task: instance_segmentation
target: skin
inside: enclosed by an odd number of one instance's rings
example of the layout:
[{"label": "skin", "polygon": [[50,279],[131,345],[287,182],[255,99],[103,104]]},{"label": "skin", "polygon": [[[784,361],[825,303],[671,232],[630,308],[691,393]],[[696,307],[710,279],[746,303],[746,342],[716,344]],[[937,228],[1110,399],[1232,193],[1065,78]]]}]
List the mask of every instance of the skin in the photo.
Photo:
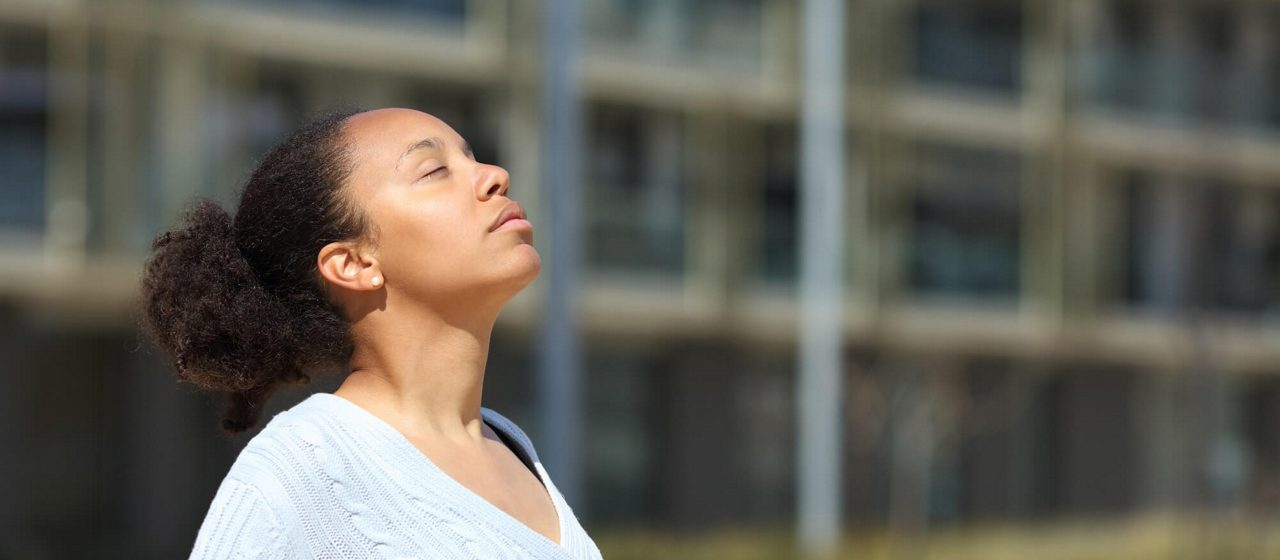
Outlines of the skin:
[{"label": "skin", "polygon": [[[483,421],[480,410],[485,367],[494,323],[505,303],[536,278],[542,265],[529,228],[489,230],[508,203],[509,175],[500,167],[475,161],[461,136],[437,117],[407,109],[380,109],[351,116],[343,130],[355,163],[344,194],[351,203],[363,209],[376,229],[375,238],[331,243],[320,250],[316,262],[331,294],[351,319],[356,343],[347,377],[336,393],[392,425],[450,477],[553,542],[559,542],[559,520],[545,487]],[[406,152],[407,148],[429,137],[437,144]]]}]

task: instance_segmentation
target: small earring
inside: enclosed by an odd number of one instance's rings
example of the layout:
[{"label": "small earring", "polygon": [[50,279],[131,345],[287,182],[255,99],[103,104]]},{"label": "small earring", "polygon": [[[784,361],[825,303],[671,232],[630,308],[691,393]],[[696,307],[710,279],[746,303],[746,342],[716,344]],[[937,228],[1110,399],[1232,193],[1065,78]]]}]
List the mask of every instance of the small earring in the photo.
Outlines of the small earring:
[{"label": "small earring", "polygon": [[371,284],[375,287],[379,287],[382,283],[382,279],[380,276],[376,276],[371,279]]}]

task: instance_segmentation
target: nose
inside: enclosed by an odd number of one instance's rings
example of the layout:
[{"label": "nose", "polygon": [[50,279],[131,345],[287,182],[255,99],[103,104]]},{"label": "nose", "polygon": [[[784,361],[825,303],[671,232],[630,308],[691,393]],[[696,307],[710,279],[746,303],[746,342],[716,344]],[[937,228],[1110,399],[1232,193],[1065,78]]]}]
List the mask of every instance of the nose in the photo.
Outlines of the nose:
[{"label": "nose", "polygon": [[497,165],[487,164],[478,164],[475,176],[475,187],[477,198],[485,200],[497,195],[505,195],[509,187],[509,174],[505,169]]}]

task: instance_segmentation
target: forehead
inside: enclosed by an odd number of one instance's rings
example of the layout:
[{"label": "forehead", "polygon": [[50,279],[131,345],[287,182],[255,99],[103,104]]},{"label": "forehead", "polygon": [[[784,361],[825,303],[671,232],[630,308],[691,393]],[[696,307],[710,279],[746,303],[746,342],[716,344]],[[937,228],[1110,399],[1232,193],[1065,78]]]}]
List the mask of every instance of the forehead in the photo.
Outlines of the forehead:
[{"label": "forehead", "polygon": [[465,141],[448,124],[429,114],[409,109],[379,109],[358,114],[350,117],[344,129],[344,133],[351,145],[359,167],[369,164],[379,165],[383,163],[394,165],[408,147],[425,138],[436,137],[448,144],[463,145]]}]

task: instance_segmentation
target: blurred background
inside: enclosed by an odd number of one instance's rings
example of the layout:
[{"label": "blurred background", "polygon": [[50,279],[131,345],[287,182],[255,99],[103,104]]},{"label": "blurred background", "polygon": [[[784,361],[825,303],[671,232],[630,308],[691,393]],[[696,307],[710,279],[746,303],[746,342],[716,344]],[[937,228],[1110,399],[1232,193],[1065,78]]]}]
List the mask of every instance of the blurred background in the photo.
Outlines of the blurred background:
[{"label": "blurred background", "polygon": [[[845,125],[844,265],[840,554],[858,558],[1280,558],[1280,104],[1280,2],[1262,0],[849,0],[844,19]],[[139,270],[151,242],[197,194],[229,203],[258,156],[312,113],[340,104],[414,107],[438,115],[468,138],[480,160],[503,164],[536,226],[551,212],[541,203],[543,8],[533,0],[0,0],[0,504],[0,558],[184,558],[218,484],[248,436],[228,440],[218,429],[219,402],[175,381],[168,361],[140,338],[134,310]],[[801,3],[787,0],[589,0],[581,10],[582,267],[575,298],[582,339],[580,485],[573,507],[607,558],[790,558],[796,551],[797,310]],[[542,277],[504,310],[495,332],[484,399],[543,442],[535,367],[546,281]],[[274,412],[341,381],[335,374],[272,401]]]}]

